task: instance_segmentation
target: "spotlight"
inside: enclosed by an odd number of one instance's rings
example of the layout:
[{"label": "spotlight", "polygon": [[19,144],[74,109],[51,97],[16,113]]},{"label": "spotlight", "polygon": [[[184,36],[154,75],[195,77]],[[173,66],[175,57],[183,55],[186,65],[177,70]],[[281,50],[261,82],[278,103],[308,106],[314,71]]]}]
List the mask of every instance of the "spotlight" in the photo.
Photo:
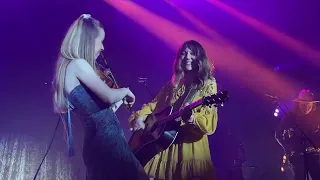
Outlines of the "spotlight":
[{"label": "spotlight", "polygon": [[277,117],[279,116],[279,113],[280,111],[277,107],[274,111],[274,116]]},{"label": "spotlight", "polygon": [[280,169],[282,173],[283,172],[285,171],[285,167],[287,160],[287,156],[285,155],[283,156],[282,165]]},{"label": "spotlight", "polygon": [[275,68],[274,66],[274,71],[279,71],[280,69],[279,65],[278,67],[277,65]]}]

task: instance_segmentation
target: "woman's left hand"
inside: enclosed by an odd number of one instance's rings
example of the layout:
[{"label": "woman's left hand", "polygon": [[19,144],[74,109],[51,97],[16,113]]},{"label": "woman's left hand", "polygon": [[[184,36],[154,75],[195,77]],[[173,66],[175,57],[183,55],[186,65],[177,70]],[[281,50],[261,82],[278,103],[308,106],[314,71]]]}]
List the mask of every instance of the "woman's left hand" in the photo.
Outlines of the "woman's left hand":
[{"label": "woman's left hand", "polygon": [[194,115],[192,110],[185,106],[187,106],[190,104],[188,103],[187,102],[184,106],[184,108],[181,114],[181,116],[182,120],[189,124],[193,123],[194,121]]}]

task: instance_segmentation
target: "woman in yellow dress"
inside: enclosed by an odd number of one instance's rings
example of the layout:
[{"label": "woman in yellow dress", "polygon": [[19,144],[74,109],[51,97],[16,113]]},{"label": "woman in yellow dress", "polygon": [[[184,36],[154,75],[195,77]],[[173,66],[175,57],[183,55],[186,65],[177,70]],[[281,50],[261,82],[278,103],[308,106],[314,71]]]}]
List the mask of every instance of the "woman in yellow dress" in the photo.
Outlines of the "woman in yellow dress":
[{"label": "woman in yellow dress", "polygon": [[[149,176],[156,179],[175,180],[190,180],[194,179],[209,180],[215,180],[216,176],[211,159],[208,140],[208,136],[215,132],[217,124],[217,108],[213,106],[211,107],[206,106],[193,109],[191,116],[184,117],[179,129],[177,138],[174,144],[167,149],[161,152],[154,157],[145,165],[144,169]],[[158,94],[154,100],[147,104],[143,105],[142,109],[131,116],[129,120],[134,131],[144,127],[144,121],[149,114],[158,112],[169,105],[174,105],[180,101],[181,107],[198,100],[205,96],[211,95],[217,93],[217,84],[212,74],[213,66],[209,61],[203,47],[197,41],[192,40],[184,42],[179,49],[173,66],[174,72],[172,79]],[[182,103],[181,99],[184,99],[187,93],[192,88],[196,90],[193,97],[189,103]]]}]

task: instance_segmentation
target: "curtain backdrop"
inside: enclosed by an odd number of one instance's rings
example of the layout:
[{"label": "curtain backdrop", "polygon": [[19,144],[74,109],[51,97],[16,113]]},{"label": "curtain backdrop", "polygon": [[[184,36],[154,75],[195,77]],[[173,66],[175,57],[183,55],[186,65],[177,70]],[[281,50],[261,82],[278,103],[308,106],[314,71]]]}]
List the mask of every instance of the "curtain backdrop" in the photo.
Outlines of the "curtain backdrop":
[{"label": "curtain backdrop", "polygon": [[[50,141],[44,142],[40,142],[37,139],[23,135],[11,134],[1,134],[0,139],[0,180],[32,180],[42,159],[49,144],[46,144]],[[42,180],[60,180],[85,179],[85,168],[83,168],[83,162],[79,161],[79,152],[77,155],[78,157],[68,158],[66,148],[62,148],[62,150],[58,150],[57,146],[54,141],[54,144],[48,154],[47,157],[43,163],[39,173],[37,179]],[[80,157],[82,161],[82,159],[80,152]]]}]

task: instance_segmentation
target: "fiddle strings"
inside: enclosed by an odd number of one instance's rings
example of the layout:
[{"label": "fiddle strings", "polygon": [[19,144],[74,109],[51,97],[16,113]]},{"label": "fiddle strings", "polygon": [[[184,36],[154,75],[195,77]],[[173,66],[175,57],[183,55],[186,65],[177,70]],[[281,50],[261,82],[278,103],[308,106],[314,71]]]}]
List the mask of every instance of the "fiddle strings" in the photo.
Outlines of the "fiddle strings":
[{"label": "fiddle strings", "polygon": [[[109,65],[108,65],[106,60],[103,54],[103,51],[101,51],[100,54],[101,59],[103,60],[104,66],[100,64],[102,63],[97,63],[103,71],[103,74],[107,77],[109,77],[114,84],[117,89],[119,88],[119,86],[113,74]],[[132,108],[129,104],[126,104],[127,109],[130,111],[132,111],[131,107]],[[126,96],[123,100],[123,102],[126,102]],[[108,71],[108,73],[105,72]]]},{"label": "fiddle strings", "polygon": [[118,88],[119,88],[118,84],[115,79],[111,70],[109,68],[109,74],[108,75],[110,78],[114,83],[117,89]]},{"label": "fiddle strings", "polygon": [[[104,65],[101,65],[103,64],[97,62],[98,66],[100,67],[103,72],[103,73],[106,77],[110,78],[112,82],[113,82],[116,88],[119,88],[118,83],[117,83],[113,74],[109,65],[108,65],[106,60],[103,54],[103,51],[101,51],[100,54],[100,56],[103,61]],[[109,73],[106,73],[107,72]]]},{"label": "fiddle strings", "polygon": [[106,59],[103,54],[103,51],[101,51],[99,56],[101,57],[99,59],[101,60],[102,59],[104,64],[103,66],[100,62],[96,61],[96,64],[100,67],[102,71],[107,71],[108,69],[111,73],[111,69],[106,60]]}]

